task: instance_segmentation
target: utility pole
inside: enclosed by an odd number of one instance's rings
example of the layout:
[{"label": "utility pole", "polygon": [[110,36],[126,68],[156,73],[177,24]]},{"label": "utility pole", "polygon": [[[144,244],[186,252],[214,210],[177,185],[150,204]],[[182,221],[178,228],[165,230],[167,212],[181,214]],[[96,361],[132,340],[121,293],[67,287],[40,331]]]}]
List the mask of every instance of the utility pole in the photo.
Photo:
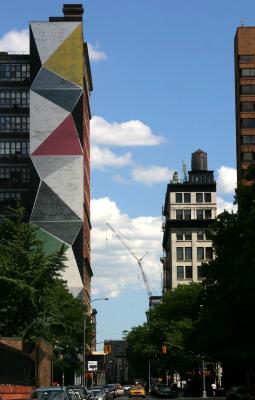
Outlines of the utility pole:
[{"label": "utility pole", "polygon": [[202,366],[203,382],[203,393],[202,397],[205,398],[207,398],[206,390],[205,379],[205,367],[204,360],[204,356],[202,356]]},{"label": "utility pole", "polygon": [[86,313],[84,313],[84,319],[83,336],[84,334],[83,341],[83,385],[86,386]]},{"label": "utility pole", "polygon": [[149,358],[148,365],[148,388],[150,394],[151,392],[151,369],[150,360]]}]

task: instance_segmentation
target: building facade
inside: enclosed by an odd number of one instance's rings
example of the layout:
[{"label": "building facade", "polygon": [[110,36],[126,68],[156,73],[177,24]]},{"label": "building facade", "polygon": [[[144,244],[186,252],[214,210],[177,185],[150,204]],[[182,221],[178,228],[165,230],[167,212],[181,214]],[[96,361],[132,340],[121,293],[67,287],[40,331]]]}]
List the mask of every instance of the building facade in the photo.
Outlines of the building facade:
[{"label": "building facade", "polygon": [[128,382],[128,364],[126,352],[126,340],[108,340],[104,342],[104,347],[108,346],[110,351],[106,355],[106,383],[124,383]]},{"label": "building facade", "polygon": [[242,26],[237,29],[235,40],[235,87],[236,109],[236,140],[237,162],[237,174],[238,182],[245,184],[250,184],[251,182],[245,177],[248,166],[255,163],[255,27],[246,27]]},{"label": "building facade", "polygon": [[9,205],[14,205],[18,199],[26,208],[29,221],[38,228],[38,236],[45,242],[45,252],[52,252],[64,246],[67,259],[64,277],[71,291],[75,296],[83,287],[85,304],[90,305],[90,281],[92,274],[90,263],[90,168],[89,123],[90,119],[89,96],[92,89],[92,84],[87,46],[83,39],[83,25],[82,21],[83,7],[79,4],[64,4],[62,17],[50,17],[48,21],[30,23],[30,55],[0,53],[0,206],[2,210]]},{"label": "building facade", "polygon": [[192,154],[192,167],[188,174],[188,178],[180,182],[177,178],[168,184],[165,199],[165,204],[163,208],[163,249],[164,255],[161,260],[163,265],[163,293],[175,288],[180,284],[187,284],[191,282],[199,282],[202,278],[201,266],[203,262],[211,260],[213,255],[212,243],[208,236],[208,228],[215,219],[217,211],[216,206],[216,183],[214,179],[213,171],[208,171],[207,166],[207,154],[200,149]]}]

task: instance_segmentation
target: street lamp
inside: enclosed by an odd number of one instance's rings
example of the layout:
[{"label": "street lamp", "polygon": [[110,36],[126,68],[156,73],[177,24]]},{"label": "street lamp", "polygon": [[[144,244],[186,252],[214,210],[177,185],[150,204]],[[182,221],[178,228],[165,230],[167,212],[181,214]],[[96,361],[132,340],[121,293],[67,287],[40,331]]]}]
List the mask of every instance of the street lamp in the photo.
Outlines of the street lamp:
[{"label": "street lamp", "polygon": [[[86,330],[86,313],[84,313],[84,321],[83,338],[83,383],[86,387],[86,336],[85,338]],[[108,298],[94,298],[96,299],[92,299],[90,303],[95,302],[93,301],[98,301],[102,300],[106,301],[110,299]]]}]

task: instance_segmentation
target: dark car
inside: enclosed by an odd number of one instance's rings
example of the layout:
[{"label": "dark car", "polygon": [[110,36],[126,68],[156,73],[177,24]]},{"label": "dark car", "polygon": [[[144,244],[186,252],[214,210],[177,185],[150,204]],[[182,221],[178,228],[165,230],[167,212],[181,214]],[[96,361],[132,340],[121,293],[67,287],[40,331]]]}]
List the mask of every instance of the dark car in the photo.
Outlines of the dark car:
[{"label": "dark car", "polygon": [[37,388],[32,392],[30,396],[30,400],[72,400],[72,398],[65,387],[57,387],[53,386],[55,387],[45,387]]},{"label": "dark car", "polygon": [[86,386],[80,385],[70,385],[72,386],[67,386],[67,390],[71,389],[72,390],[76,393],[79,393],[79,397],[83,398],[81,399],[86,399],[88,394],[88,392],[86,388],[84,387]]},{"label": "dark car", "polygon": [[226,393],[226,400],[248,400],[249,398],[249,396],[245,387],[246,386],[233,386],[229,388]]},{"label": "dark car", "polygon": [[176,389],[175,391],[173,386],[161,385],[159,385],[156,392],[157,396],[163,398],[163,397],[170,398],[174,398],[176,394]]}]

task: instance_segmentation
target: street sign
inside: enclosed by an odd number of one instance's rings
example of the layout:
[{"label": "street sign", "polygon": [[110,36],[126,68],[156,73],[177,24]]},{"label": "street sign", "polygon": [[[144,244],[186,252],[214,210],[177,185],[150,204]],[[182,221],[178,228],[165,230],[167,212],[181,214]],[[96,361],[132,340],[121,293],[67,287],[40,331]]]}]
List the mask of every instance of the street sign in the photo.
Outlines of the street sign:
[{"label": "street sign", "polygon": [[88,371],[96,371],[98,366],[98,362],[96,361],[88,361]]}]

